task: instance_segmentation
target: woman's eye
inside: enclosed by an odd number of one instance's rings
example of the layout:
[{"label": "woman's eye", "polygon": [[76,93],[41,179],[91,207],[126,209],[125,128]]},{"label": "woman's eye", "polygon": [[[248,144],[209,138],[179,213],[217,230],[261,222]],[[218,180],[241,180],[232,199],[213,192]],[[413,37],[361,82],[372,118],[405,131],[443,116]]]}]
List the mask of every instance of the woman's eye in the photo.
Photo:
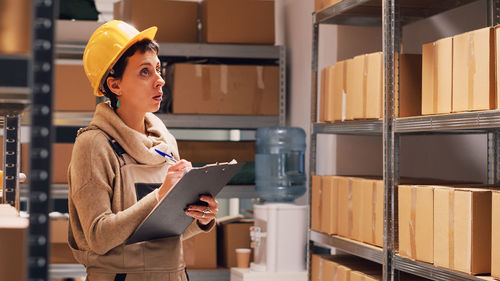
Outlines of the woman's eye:
[{"label": "woman's eye", "polygon": [[145,68],[141,70],[140,74],[144,76],[148,76],[149,74],[149,70],[146,68]]}]

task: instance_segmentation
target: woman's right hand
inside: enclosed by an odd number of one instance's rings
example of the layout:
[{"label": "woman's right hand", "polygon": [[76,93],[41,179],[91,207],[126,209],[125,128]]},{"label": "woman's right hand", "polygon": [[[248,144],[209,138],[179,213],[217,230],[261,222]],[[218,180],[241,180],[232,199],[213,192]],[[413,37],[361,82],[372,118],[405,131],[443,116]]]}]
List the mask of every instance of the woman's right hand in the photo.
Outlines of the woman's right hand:
[{"label": "woman's right hand", "polygon": [[162,185],[160,187],[158,193],[158,199],[161,200],[165,197],[174,185],[183,177],[185,173],[185,169],[191,169],[193,165],[189,161],[182,159],[173,165],[168,168],[167,174]]}]

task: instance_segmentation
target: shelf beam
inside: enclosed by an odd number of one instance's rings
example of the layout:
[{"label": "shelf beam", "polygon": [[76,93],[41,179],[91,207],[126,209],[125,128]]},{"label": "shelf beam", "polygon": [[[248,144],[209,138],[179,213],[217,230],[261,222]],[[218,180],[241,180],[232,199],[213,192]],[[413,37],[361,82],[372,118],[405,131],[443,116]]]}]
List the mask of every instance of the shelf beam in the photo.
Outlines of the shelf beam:
[{"label": "shelf beam", "polygon": [[395,132],[400,133],[418,133],[441,132],[451,132],[456,131],[463,132],[463,130],[491,130],[500,126],[500,110],[489,110],[487,111],[468,112],[439,115],[422,116],[418,117],[402,118],[397,119],[395,125]]},{"label": "shelf beam", "polygon": [[333,134],[356,135],[382,135],[382,130],[383,124],[382,120],[376,120],[374,121],[353,121],[333,123],[319,123],[313,124],[313,134]]},{"label": "shelf beam", "polygon": [[[326,24],[358,25],[359,26],[380,26],[382,23],[382,1],[378,0],[344,0],[334,5],[326,8],[315,15],[317,23]],[[438,1],[432,0],[422,0],[418,1],[410,0],[400,0],[399,2],[401,13],[401,24],[405,25],[423,19],[427,18],[445,11],[467,4],[477,1],[478,0],[442,0]],[[492,2],[497,0],[488,0]]]},{"label": "shelf beam", "polygon": [[404,258],[398,255],[394,255],[394,265],[395,269],[416,275],[425,278],[432,280],[441,281],[484,281],[485,279],[483,278],[457,272],[443,268],[439,268],[429,264],[415,261]]},{"label": "shelf beam", "polygon": [[350,254],[355,255],[360,257],[377,263],[382,264],[383,260],[383,249],[370,245],[336,236],[329,235],[312,230],[310,230],[310,239],[312,242],[330,246],[334,247]]}]

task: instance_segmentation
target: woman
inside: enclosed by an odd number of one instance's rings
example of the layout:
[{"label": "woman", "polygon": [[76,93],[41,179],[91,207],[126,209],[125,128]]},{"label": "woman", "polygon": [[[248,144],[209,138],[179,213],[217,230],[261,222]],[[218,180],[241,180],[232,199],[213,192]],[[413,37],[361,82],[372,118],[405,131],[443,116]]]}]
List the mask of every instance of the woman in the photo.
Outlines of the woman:
[{"label": "woman", "polygon": [[[84,68],[96,95],[109,97],[110,102],[98,104],[90,126],[79,131],[73,150],[71,163],[68,171],[70,224],[69,243],[78,262],[85,264],[87,271],[87,280],[93,281],[134,280],[187,280],[181,241],[203,231],[210,231],[213,227],[218,205],[215,199],[209,196],[200,197],[208,206],[187,206],[185,213],[195,219],[182,236],[172,237],[125,245],[127,239],[157,204],[182,177],[185,169],[191,168],[191,162],[180,160],[176,142],[161,120],[151,114],[159,109],[162,98],[162,87],[165,83],[160,74],[160,62],[158,58],[158,45],[153,40],[158,28],[152,27],[142,32],[121,21],[111,21],[99,27],[91,37],[86,47],[83,58]],[[157,153],[155,148],[171,155],[177,160],[173,165]]]}]

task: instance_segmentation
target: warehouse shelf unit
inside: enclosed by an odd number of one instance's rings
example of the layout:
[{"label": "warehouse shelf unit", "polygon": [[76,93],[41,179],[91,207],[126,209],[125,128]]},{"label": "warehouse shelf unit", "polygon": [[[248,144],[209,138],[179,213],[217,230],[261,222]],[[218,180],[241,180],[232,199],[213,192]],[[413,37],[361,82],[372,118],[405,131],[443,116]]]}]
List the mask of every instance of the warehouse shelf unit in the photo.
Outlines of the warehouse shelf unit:
[{"label": "warehouse shelf unit", "polygon": [[[394,113],[397,106],[394,99],[397,89],[399,76],[397,67],[402,39],[402,25],[440,13],[462,5],[478,1],[474,0],[413,1],[409,0],[344,0],[313,15],[312,73],[311,102],[310,169],[311,174],[316,173],[317,134],[382,135],[383,139],[384,213],[384,247],[375,251],[372,246],[334,236],[324,234],[309,230],[309,266],[311,253],[314,245],[329,245],[344,251],[382,264],[384,281],[399,280],[399,270],[433,280],[484,280],[484,278],[464,274],[407,259],[397,255],[398,243],[397,187],[399,180],[399,137],[403,134],[466,133],[486,133],[488,137],[488,183],[497,183],[499,178],[498,150],[500,146],[500,111],[471,112],[409,118],[395,118]],[[380,121],[371,121],[319,124],[313,123],[317,121],[318,37],[320,24],[338,24],[367,26],[382,25],[383,34],[384,86],[384,119]],[[499,14],[500,0],[487,0],[488,10],[488,25],[499,24]],[[311,198],[309,193],[309,203]]]},{"label": "warehouse shelf unit", "polygon": [[[201,59],[211,58],[228,59],[247,59],[251,61],[257,61],[271,63],[279,66],[279,116],[210,115],[170,114],[157,114],[170,128],[230,128],[253,129],[270,126],[283,126],[286,121],[286,50],[284,46],[259,45],[214,44],[194,43],[160,43],[160,51],[159,56],[162,58],[178,58]],[[56,112],[55,117],[55,124],[60,125],[84,125],[89,123],[93,115],[88,112]],[[81,58],[85,47],[85,43],[67,42],[56,44],[56,56],[62,58],[70,58],[77,59]]]}]

